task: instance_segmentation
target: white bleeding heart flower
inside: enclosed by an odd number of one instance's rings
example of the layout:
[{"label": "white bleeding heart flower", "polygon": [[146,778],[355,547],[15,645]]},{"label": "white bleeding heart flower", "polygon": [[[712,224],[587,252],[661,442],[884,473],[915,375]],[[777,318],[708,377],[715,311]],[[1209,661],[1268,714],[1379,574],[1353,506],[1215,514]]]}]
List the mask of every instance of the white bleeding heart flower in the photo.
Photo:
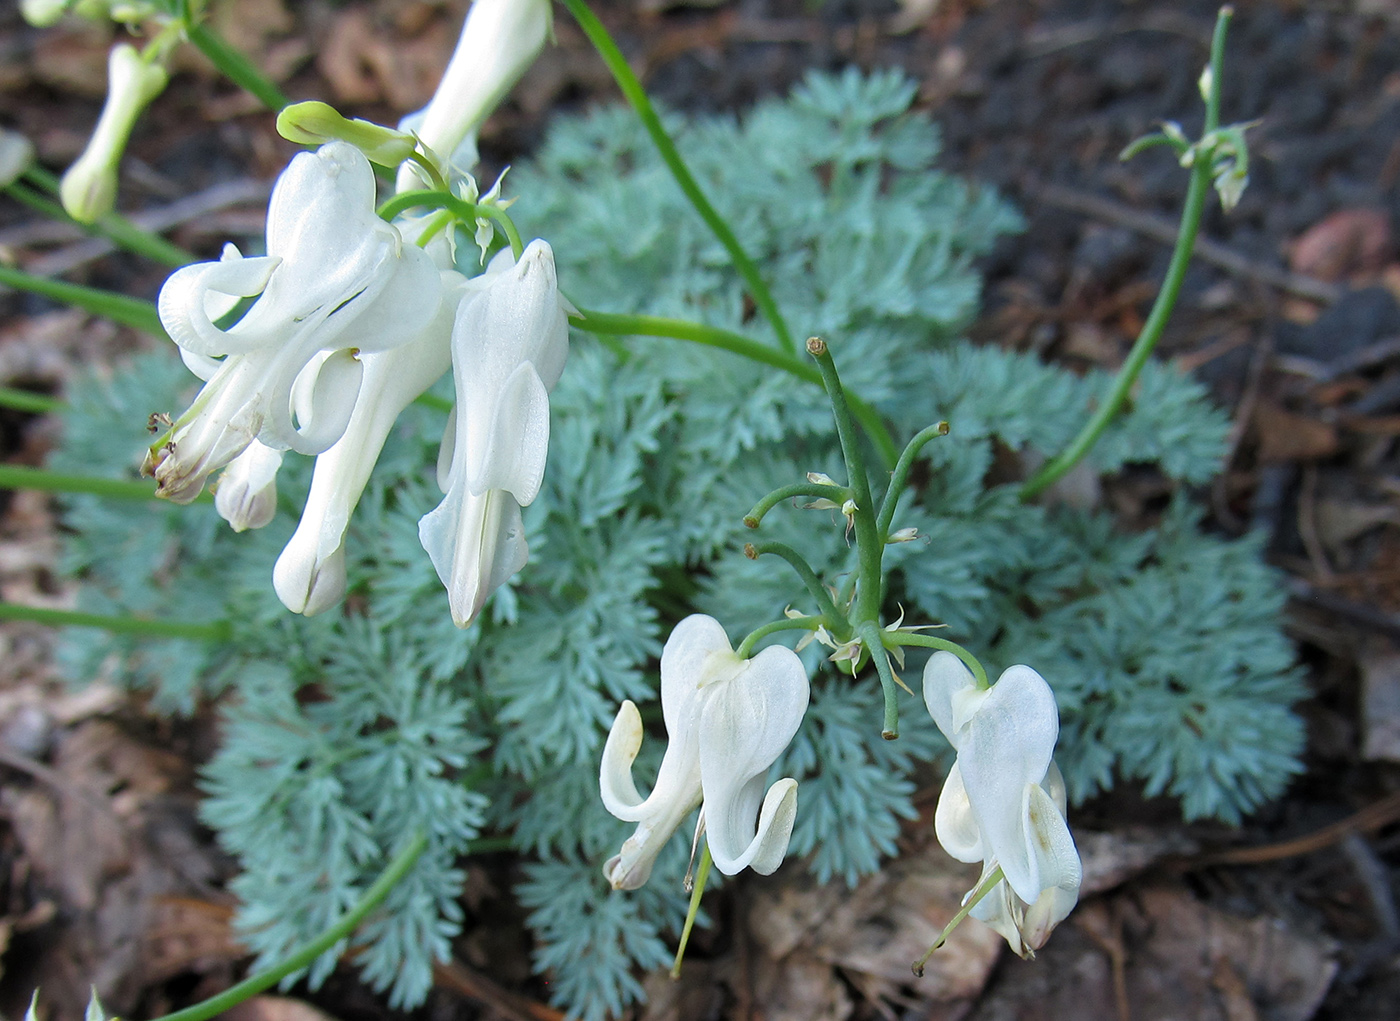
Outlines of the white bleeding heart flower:
[{"label": "white bleeding heart flower", "polygon": [[317,614],[339,602],[344,596],[346,581],[344,544],[351,517],[394,424],[401,412],[448,370],[451,362],[449,339],[459,300],[474,284],[451,270],[442,272],[444,298],[433,321],[416,338],[403,346],[365,356],[361,395],[342,437],[329,449],[317,457],[311,485],[299,525],[275,564],[273,578],[278,597],[289,610],[308,615]]},{"label": "white bleeding heart flower", "polygon": [[769,646],[750,660],[736,656],[721,625],[711,617],[692,614],[677,625],[666,642],[661,659],[661,704],[669,741],[650,796],[642,799],[630,773],[644,737],[640,714],[631,700],[622,703],[604,748],[599,784],[604,806],[613,815],[638,827],[603,869],[614,889],[637,889],[649,879],[657,855],[680,823],[697,805],[702,805],[701,820],[715,867],[728,876],[748,867],[765,876],[775,871],[785,855],[795,819],[798,782],[785,777],[764,791],[768,771],[795,735],[808,706],[810,691],[805,669],[796,653],[782,646]]},{"label": "white bleeding heart flower", "polygon": [[961,862],[983,862],[983,879],[972,893],[980,891],[998,868],[1003,877],[970,912],[993,925],[1022,957],[1032,955],[1076,904],[1083,869],[1066,821],[1065,783],[1052,759],[1059,731],[1058,711],[1051,688],[1037,672],[1026,666],[1011,666],[991,688],[980,689],[968,668],[953,654],[940,651],[931,656],[924,672],[924,698],[928,711],[958,754],[935,809],[935,833],[946,851]]},{"label": "white bleeding heart flower", "polygon": [[[220,261],[195,264],[175,271],[161,290],[158,305],[161,321],[186,358],[208,381],[187,410],[152,448],[143,470],[158,480],[157,494],[181,503],[195,499],[210,474],[240,454],[255,439],[274,449],[319,455],[341,438],[356,404],[363,372],[359,354],[389,350],[414,338],[435,317],[441,298],[440,274],[431,257],[375,214],[375,176],[363,154],[347,143],[333,142],[314,152],[298,154],[276,183],[268,210],[266,256],[244,258],[230,245]],[[223,330],[214,323],[242,298],[258,298],[237,323]],[[304,401],[293,400],[298,376],[308,387]],[[322,362],[313,374],[303,373],[319,357]]]},{"label": "white bleeding heart flower", "polygon": [[441,504],[420,520],[419,537],[447,591],[454,623],[463,628],[473,622],[490,593],[524,565],[528,555],[520,509],[534,500],[542,483],[549,438],[549,392],[561,376],[568,349],[567,303],[559,295],[552,252],[548,244],[537,239],[525,248],[518,263],[507,249],[497,255],[457,308],[450,346],[457,401],[445,434],[439,465],[439,482],[446,495]]}]

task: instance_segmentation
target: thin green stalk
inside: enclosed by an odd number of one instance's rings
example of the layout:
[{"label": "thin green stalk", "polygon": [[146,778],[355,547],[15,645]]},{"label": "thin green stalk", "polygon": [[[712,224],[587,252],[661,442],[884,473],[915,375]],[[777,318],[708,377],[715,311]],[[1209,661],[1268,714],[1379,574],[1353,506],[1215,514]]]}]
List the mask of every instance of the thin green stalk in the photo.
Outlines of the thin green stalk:
[{"label": "thin green stalk", "polygon": [[274,985],[286,977],[308,966],[324,953],[349,936],[355,929],[389,894],[416,863],[427,846],[428,840],[425,833],[417,831],[394,857],[384,871],[349,912],[319,937],[276,966],[252,976],[219,994],[193,1006],[159,1017],[153,1021],[206,1021]]},{"label": "thin green stalk", "polygon": [[745,553],[751,560],[766,554],[782,557],[793,568],[818,604],[821,616],[833,629],[844,625],[846,618],[837,609],[828,592],[812,568],[796,550],[780,541],[745,545]]},{"label": "thin green stalk", "polygon": [[386,200],[378,209],[378,215],[387,222],[408,209],[420,207],[434,207],[448,210],[459,220],[465,223],[472,223],[479,217],[485,217],[491,220],[505,236],[517,260],[523,255],[523,242],[517,228],[507,214],[497,206],[467,202],[446,190],[425,189],[405,192]]},{"label": "thin green stalk", "polygon": [[113,292],[46,278],[0,265],[0,285],[41,295],[152,334],[158,337],[166,337],[153,303]]},{"label": "thin green stalk", "polygon": [[[22,465],[2,464],[0,468],[0,489],[28,490],[63,493],[81,493],[116,499],[137,500],[157,500],[153,486],[147,482],[58,473]],[[205,492],[195,499],[201,502],[213,503],[213,495]]]},{"label": "thin green stalk", "polygon": [[990,687],[990,682],[984,667],[969,651],[954,642],[915,632],[900,630],[882,632],[882,641],[887,646],[916,646],[951,652],[961,660],[974,675],[978,687],[984,690]]},{"label": "thin green stalk", "polygon": [[702,850],[696,877],[691,889],[691,895],[687,914],[670,974],[672,979],[678,980],[684,955],[699,909],[702,896],[711,871],[712,859],[707,842]]},{"label": "thin green stalk", "polygon": [[883,632],[876,621],[868,620],[857,625],[857,633],[870,654],[881,683],[884,713],[881,737],[886,740],[895,740],[898,736],[898,700],[897,685],[882,642]]},{"label": "thin green stalk", "polygon": [[0,406],[9,409],[37,414],[53,413],[63,407],[63,402],[55,398],[21,389],[0,386]]},{"label": "thin green stalk", "polygon": [[562,0],[593,44],[642,123],[682,191],[730,255],[736,269],[746,282],[754,302],[772,326],[784,350],[791,354],[796,352],[795,341],[756,265],[748,256],[726,222],[709,202],[666,131],[645,90],[612,37],[583,0]]},{"label": "thin green stalk", "polygon": [[855,503],[854,523],[859,564],[855,606],[852,615],[852,623],[878,622],[882,580],[883,539],[878,533],[868,477],[842,384],[833,359],[824,341],[814,337],[807,340],[807,350],[815,359],[832,407],[832,412],[849,477],[849,484]]},{"label": "thin green stalk", "polygon": [[186,24],[186,38],[205,54],[221,73],[253,95],[269,109],[275,112],[290,104],[289,98],[244,55],[211,29],[204,23],[195,23],[190,18]]},{"label": "thin green stalk", "polygon": [[[581,329],[601,335],[642,336],[678,339],[726,350],[754,361],[780,369],[802,380],[821,385],[822,375],[812,365],[738,333],[690,321],[654,316],[580,310],[580,317],[572,321]],[[871,441],[885,465],[894,466],[898,455],[898,448],[874,407],[847,390],[846,399],[851,411]]]},{"label": "thin green stalk", "polygon": [[[1179,294],[1192,254],[1205,204],[1212,185],[1211,160],[1199,157],[1193,164],[1176,243],[1166,275],[1148,318],[1118,374],[1109,393],[1079,433],[1063,451],[1047,462],[1023,486],[1019,494],[1024,502],[1034,499],[1070,471],[1083,459],[1124,405],[1133,386],[1163,333]],[[1224,6],[1219,13],[1211,48],[1211,84],[1206,113],[1205,130],[1207,134],[1219,127],[1221,83],[1225,37],[1233,10]]]},{"label": "thin green stalk", "polygon": [[226,642],[231,637],[231,628],[227,621],[200,623],[149,619],[125,615],[112,615],[26,606],[7,602],[0,602],[0,619],[27,621],[53,626],[95,627],[115,633],[140,635],[157,638],[180,638],[211,642]]},{"label": "thin green stalk", "polygon": [[818,499],[827,499],[839,505],[851,496],[850,491],[844,487],[814,483],[797,483],[779,488],[762,498],[743,518],[743,522],[747,528],[757,528],[768,512],[778,504],[790,499],[802,496],[808,496]]},{"label": "thin green stalk", "polygon": [[1001,868],[997,867],[994,871],[980,881],[954,916],[928,950],[912,967],[913,973],[916,977],[923,977],[926,964],[934,952],[943,946],[951,932],[960,924],[984,897],[1005,877]]},{"label": "thin green stalk", "polygon": [[877,528],[881,540],[887,542],[897,502],[906,485],[915,460],[922,449],[932,439],[947,435],[949,428],[947,421],[941,421],[917,433],[905,447],[894,469],[878,515]]},{"label": "thin green stalk", "polygon": [[[141,227],[116,212],[104,214],[95,223],[87,224],[74,220],[59,203],[18,185],[12,185],[5,191],[13,197],[52,218],[72,224],[90,235],[104,237],[126,250],[171,267],[177,267],[196,261],[198,256]],[[25,172],[24,179],[51,195],[58,195],[59,179],[45,169],[35,166]]]},{"label": "thin green stalk", "polygon": [[757,642],[772,634],[790,630],[799,630],[814,631],[827,622],[822,618],[815,616],[802,616],[770,622],[756,629],[744,638],[736,650],[736,656],[741,659],[749,658]]}]

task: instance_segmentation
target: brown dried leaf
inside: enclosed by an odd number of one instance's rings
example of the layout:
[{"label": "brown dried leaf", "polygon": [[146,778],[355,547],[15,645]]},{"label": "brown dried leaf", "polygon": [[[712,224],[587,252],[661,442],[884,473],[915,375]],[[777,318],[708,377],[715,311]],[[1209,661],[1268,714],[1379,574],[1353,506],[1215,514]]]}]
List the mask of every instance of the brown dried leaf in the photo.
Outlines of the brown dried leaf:
[{"label": "brown dried leaf", "polygon": [[1338,431],[1329,424],[1287,411],[1270,401],[1261,399],[1256,406],[1253,421],[1259,442],[1259,457],[1262,462],[1273,463],[1321,459],[1335,454],[1339,448]]},{"label": "brown dried leaf", "polygon": [[1379,271],[1393,254],[1389,216],[1385,210],[1373,208],[1342,209],[1329,215],[1310,228],[1291,244],[1289,255],[1290,268],[1297,273],[1331,282],[1359,276],[1369,277]]}]

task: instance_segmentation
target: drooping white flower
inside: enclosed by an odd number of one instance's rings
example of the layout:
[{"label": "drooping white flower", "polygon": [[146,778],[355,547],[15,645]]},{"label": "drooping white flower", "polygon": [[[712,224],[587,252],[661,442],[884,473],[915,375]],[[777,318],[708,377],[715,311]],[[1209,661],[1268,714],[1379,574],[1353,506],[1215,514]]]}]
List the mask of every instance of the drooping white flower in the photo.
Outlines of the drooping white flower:
[{"label": "drooping white flower", "polygon": [[561,376],[568,349],[566,304],[559,294],[552,252],[547,242],[534,240],[516,264],[509,250],[499,253],[458,306],[452,334],[452,357],[457,401],[445,434],[439,465],[439,481],[446,495],[441,504],[420,520],[419,536],[447,590],[454,623],[464,628],[476,617],[490,593],[524,565],[528,552],[519,509],[533,501],[542,483],[549,437],[549,392]]},{"label": "drooping white flower", "polygon": [[108,94],[97,124],[85,150],[63,175],[59,191],[61,203],[70,216],[82,223],[91,223],[113,209],[118,185],[118,165],[139,114],[166,86],[169,77],[160,62],[146,60],[135,47],[122,42],[111,49],[108,64]]},{"label": "drooping white flower", "polygon": [[[438,270],[428,253],[403,241],[398,230],[375,215],[375,180],[367,159],[351,145],[339,141],[295,157],[274,188],[267,218],[267,256],[245,258],[230,244],[220,261],[195,264],[175,271],[160,291],[158,307],[162,322],[190,366],[209,379],[192,404],[152,450],[143,469],[158,480],[157,495],[187,503],[198,494],[210,474],[237,456],[256,438],[269,447],[317,455],[339,440],[354,408],[363,369],[358,354],[392,349],[416,336],[436,314],[441,296]],[[258,299],[239,321],[225,331],[214,323],[242,297]],[[296,403],[292,391],[300,375],[308,399]],[[315,373],[304,371],[320,357]]]},{"label": "drooping white flower", "polygon": [[600,772],[602,803],[613,816],[639,825],[618,854],[605,864],[604,872],[615,889],[635,889],[647,882],[658,854],[678,825],[698,805],[715,867],[730,876],[749,866],[764,876],[774,872],[785,856],[796,813],[797,781],[784,777],[763,793],[768,770],[792,740],[808,707],[809,683],[800,658],[786,647],[770,646],[748,661],[736,656],[720,623],[705,615],[691,615],[680,622],[668,638],[661,657],[661,703],[669,741],[651,795],[642,799],[630,773],[644,737],[640,714],[631,700],[622,703],[605,745]]},{"label": "drooping white flower", "polygon": [[353,512],[398,415],[449,369],[451,357],[448,340],[461,295],[469,290],[471,282],[451,270],[442,272],[444,298],[433,321],[414,340],[398,348],[365,356],[361,393],[343,436],[329,449],[317,457],[311,485],[299,525],[275,564],[273,578],[278,597],[289,610],[308,615],[318,614],[339,602],[345,593],[345,538]]},{"label": "drooping white flower", "polygon": [[260,528],[270,523],[276,513],[277,501],[276,478],[284,453],[266,446],[255,440],[227,466],[214,486],[216,510],[236,532]]},{"label": "drooping white flower", "polygon": [[[549,0],[475,0],[469,11],[459,41],[434,97],[425,109],[405,119],[401,127],[415,130],[423,144],[463,171],[476,163],[476,136],[482,124],[536,58],[551,30],[552,10]],[[402,167],[396,184],[399,192],[424,186],[410,164]]]},{"label": "drooping white flower", "polygon": [[985,881],[999,867],[1004,877],[970,912],[993,925],[1021,956],[1032,954],[1076,904],[1082,873],[1081,863],[1066,821],[1064,783],[1052,760],[1059,729],[1058,712],[1052,690],[1037,672],[1026,666],[1011,666],[990,689],[980,689],[966,666],[953,654],[939,651],[931,657],[924,671],[924,697],[928,710],[958,754],[936,806],[935,832],[948,854],[963,862],[983,862]]}]

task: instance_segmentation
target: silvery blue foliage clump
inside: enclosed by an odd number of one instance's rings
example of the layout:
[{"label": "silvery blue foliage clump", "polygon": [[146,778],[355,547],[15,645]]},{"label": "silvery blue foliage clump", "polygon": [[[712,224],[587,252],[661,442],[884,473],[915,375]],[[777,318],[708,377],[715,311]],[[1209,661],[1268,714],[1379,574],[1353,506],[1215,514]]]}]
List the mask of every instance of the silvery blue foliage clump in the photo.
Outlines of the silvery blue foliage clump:
[{"label": "silvery blue foliage clump", "polygon": [[[273,594],[269,575],[307,489],[308,465],[289,459],[282,488],[286,511],[264,530],[233,535],[208,507],[136,507],[71,497],[67,559],[89,609],[235,622],[235,641],[220,647],[75,633],[64,654],[75,679],[112,671],[176,714],[216,697],[225,720],[223,748],[205,769],[205,820],[242,864],[240,934],[269,963],[353,903],[406,834],[424,827],[430,848],[380,913],[356,966],[399,1007],[423,1000],[433,959],[462,927],[461,864],[480,837],[505,838],[526,860],[518,893],[555,1001],[583,1019],[601,1019],[641,996],[635,970],[663,964],[685,908],[679,879],[689,849],[676,839],[643,891],[610,897],[600,867],[628,831],[597,799],[597,755],[620,700],[654,705],[659,640],[690,611],[715,614],[736,638],[806,598],[784,569],[744,558],[742,515],[768,489],[841,464],[822,390],[734,355],[675,341],[575,336],[567,370],[551,398],[553,425],[544,491],[525,513],[532,561],[468,631],[453,628],[440,582],[420,548],[417,520],[441,499],[433,472],[443,413],[415,405],[398,422],[361,503],[348,540],[350,597],[342,609],[310,620],[286,613]],[[1301,689],[1280,627],[1281,588],[1254,540],[1226,541],[1203,532],[1190,489],[1218,471],[1228,424],[1197,383],[1165,366],[1148,367],[1132,407],[1092,452],[1093,470],[1152,464],[1178,488],[1157,529],[1125,533],[1106,511],[1021,504],[1013,486],[990,483],[994,458],[1051,456],[1072,436],[1109,382],[959,339],[980,296],[974,260],[1021,221],[994,192],[937,172],[938,129],[910,107],[916,85],[898,73],[814,75],[788,99],[765,101],[741,120],[667,117],[696,173],[760,265],[796,329],[827,338],[848,386],[875,404],[901,440],[940,418],[951,422],[895,520],[924,539],[891,548],[887,617],[938,621],[994,668],[1032,662],[1056,690],[1065,729],[1058,756],[1073,800],[1127,780],[1179,799],[1186,816],[1234,820],[1278,793],[1297,768],[1303,731],[1291,708]],[[772,342],[720,246],[684,201],[632,114],[608,108],[556,122],[535,160],[512,171],[521,228],[551,240],[563,289],[582,308],[692,318]],[[915,772],[947,748],[921,706],[908,697],[899,742],[881,740],[878,686],[837,676],[809,647],[813,704],[780,769],[802,785],[791,853],[819,878],[853,882],[878,869],[914,810]],[[183,406],[189,375],[164,352],[75,388],[56,470],[139,464],[148,413]],[[797,546],[830,582],[853,566],[838,513],[779,507],[764,520],[761,535]],[[662,742],[649,740],[637,769],[652,776]]]}]

